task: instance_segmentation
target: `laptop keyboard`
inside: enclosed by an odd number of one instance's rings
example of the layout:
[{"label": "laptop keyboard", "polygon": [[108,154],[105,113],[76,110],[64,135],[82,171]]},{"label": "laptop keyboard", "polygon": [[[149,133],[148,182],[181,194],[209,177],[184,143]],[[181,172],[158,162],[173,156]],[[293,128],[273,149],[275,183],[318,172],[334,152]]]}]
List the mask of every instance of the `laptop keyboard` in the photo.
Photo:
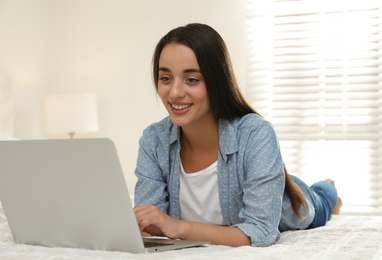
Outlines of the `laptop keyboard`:
[{"label": "laptop keyboard", "polygon": [[162,246],[173,245],[173,243],[166,243],[152,242],[144,241],[144,247],[148,248],[149,247],[155,247]]}]

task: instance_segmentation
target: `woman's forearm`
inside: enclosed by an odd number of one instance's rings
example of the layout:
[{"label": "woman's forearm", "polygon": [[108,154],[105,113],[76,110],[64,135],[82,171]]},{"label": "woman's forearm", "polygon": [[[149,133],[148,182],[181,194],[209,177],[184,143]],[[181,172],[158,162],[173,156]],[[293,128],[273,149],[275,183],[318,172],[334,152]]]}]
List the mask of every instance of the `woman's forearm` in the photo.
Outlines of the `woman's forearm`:
[{"label": "woman's forearm", "polygon": [[247,245],[251,245],[250,238],[245,235],[240,229],[235,227],[219,226],[200,223],[195,222],[185,221],[179,220],[178,227],[178,238],[180,239],[202,241],[206,241],[211,243],[215,245],[225,245],[234,247]]}]

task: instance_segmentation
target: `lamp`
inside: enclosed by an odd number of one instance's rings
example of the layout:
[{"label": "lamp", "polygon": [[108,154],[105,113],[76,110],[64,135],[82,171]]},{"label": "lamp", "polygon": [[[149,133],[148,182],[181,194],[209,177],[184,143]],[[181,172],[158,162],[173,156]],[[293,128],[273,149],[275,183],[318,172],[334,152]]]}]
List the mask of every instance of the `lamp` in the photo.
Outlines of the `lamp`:
[{"label": "lamp", "polygon": [[98,131],[98,121],[96,95],[91,93],[89,94],[81,94],[59,95],[49,96],[45,98],[45,117],[47,134],[53,136],[57,136],[69,134],[71,140],[75,134],[90,134]]}]

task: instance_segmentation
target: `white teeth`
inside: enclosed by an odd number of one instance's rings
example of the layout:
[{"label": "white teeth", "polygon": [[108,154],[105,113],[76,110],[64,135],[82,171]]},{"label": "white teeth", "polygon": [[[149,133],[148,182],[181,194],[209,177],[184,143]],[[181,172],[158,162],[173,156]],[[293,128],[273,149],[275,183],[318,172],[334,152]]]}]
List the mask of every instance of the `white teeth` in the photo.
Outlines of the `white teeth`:
[{"label": "white teeth", "polygon": [[172,104],[172,107],[178,110],[186,109],[187,108],[191,106],[192,105],[176,105]]}]

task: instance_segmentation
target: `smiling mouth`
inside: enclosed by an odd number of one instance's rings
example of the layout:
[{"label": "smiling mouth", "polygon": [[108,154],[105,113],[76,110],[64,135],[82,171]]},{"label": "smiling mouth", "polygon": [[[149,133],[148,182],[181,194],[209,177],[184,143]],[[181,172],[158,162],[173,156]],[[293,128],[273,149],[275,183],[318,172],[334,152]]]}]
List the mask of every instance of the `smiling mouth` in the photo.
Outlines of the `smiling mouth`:
[{"label": "smiling mouth", "polygon": [[176,109],[177,110],[181,110],[189,108],[191,105],[190,104],[188,105],[179,105],[171,104],[172,108]]}]

